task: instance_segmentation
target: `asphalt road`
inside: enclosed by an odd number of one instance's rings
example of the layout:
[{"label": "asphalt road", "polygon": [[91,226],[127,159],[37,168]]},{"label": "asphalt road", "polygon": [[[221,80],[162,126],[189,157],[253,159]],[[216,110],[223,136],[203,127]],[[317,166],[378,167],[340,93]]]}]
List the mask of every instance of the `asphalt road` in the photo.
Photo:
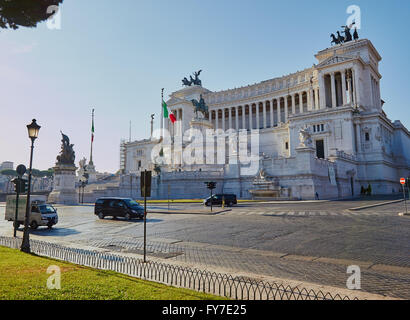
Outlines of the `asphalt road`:
[{"label": "asphalt road", "polygon": [[[382,202],[387,199],[377,199],[368,201],[242,204],[218,215],[194,214],[187,214],[188,211],[196,212],[204,208],[197,204],[182,205],[172,204],[171,213],[176,213],[182,210],[185,214],[165,214],[149,213],[147,223],[147,238],[151,255],[168,259],[181,260],[206,265],[220,266],[232,269],[247,269],[257,273],[311,281],[323,284],[343,286],[346,273],[344,269],[334,270],[326,276],[317,275],[317,266],[308,263],[302,268],[303,262],[288,262],[279,268],[281,261],[273,263],[273,255],[289,257],[293,255],[313,258],[306,260],[313,261],[318,258],[328,258],[367,262],[371,265],[380,265],[410,268],[410,217],[398,217],[398,212],[403,211],[404,203],[397,203],[356,211],[349,211],[348,209]],[[135,253],[141,253],[143,230],[143,223],[137,220],[130,222],[121,219],[115,220],[108,218],[101,220],[94,216],[92,205],[81,207],[58,207],[60,223],[52,230],[42,228],[32,232],[33,237],[40,239],[75,244],[86,244],[102,248],[121,249],[133,249]],[[379,293],[381,285],[388,287],[388,293],[400,297],[410,297],[410,273],[369,274],[369,291]],[[0,235],[12,235],[12,223],[0,220]],[[148,210],[155,211],[166,209],[168,205],[151,205]],[[4,207],[0,206],[0,216],[4,216]]]}]

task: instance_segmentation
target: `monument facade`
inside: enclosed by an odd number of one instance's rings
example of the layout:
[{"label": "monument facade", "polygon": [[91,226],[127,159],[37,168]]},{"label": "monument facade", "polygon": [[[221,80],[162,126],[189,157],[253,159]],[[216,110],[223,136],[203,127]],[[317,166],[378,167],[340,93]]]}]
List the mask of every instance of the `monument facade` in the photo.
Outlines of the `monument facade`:
[{"label": "monument facade", "polygon": [[[205,89],[199,79],[200,71],[183,80],[184,88],[172,93],[166,103],[177,119],[174,124],[165,118],[161,138],[124,143],[122,147],[123,171],[124,177],[118,193],[128,194],[128,175],[137,175],[145,169],[152,170],[157,166],[152,155],[158,149],[170,155],[172,161],[161,165],[154,180],[153,195],[158,198],[166,198],[170,192],[172,198],[204,198],[208,192],[203,182],[214,181],[218,182],[216,192],[233,193],[244,199],[267,194],[272,198],[285,199],[326,199],[345,198],[360,195],[361,188],[370,185],[374,194],[390,194],[400,191],[399,178],[410,176],[410,134],[400,121],[391,121],[383,110],[384,102],[381,97],[380,86],[382,76],[379,71],[379,64],[382,58],[370,40],[358,38],[357,29],[352,37],[349,30],[350,37],[334,39],[335,45],[320,51],[315,56],[317,62],[311,68],[243,87],[215,92]],[[228,150],[238,148],[238,134],[246,132],[249,141],[253,135],[258,135],[258,169],[251,174],[246,174],[239,164],[232,160],[232,153],[227,151],[224,163],[217,162],[189,163],[182,161],[184,152],[195,143],[190,140],[192,128],[200,131],[213,130],[213,140],[223,139]],[[204,112],[197,113],[205,106]]]}]

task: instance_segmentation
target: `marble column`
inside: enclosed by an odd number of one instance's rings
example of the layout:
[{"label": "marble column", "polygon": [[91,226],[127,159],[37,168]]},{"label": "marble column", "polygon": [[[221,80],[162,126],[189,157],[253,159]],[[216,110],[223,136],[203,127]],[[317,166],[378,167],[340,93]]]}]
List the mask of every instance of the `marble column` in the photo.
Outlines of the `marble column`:
[{"label": "marble column", "polygon": [[356,124],[356,133],[357,143],[357,147],[358,153],[360,153],[362,149],[361,134],[361,126],[360,124]]},{"label": "marble column", "polygon": [[271,100],[270,103],[270,127],[273,128],[274,126],[274,119],[273,104],[274,100]]},{"label": "marble column", "polygon": [[260,104],[258,103],[256,103],[256,129],[259,130],[260,128],[260,114],[259,110],[260,108]]},{"label": "marble column", "polygon": [[249,107],[249,130],[253,130],[253,112],[252,108],[253,110],[252,104],[250,104]]},{"label": "marble column", "polygon": [[341,71],[342,87],[342,94],[343,102],[343,106],[347,105],[346,87],[346,71],[344,70]]},{"label": "marble column", "polygon": [[314,95],[312,87],[309,91],[309,111],[315,110],[314,109]]},{"label": "marble column", "polygon": [[315,109],[318,110],[320,109],[319,98],[319,90],[317,87],[315,90]]},{"label": "marble column", "polygon": [[285,113],[284,111],[285,119],[285,123],[287,123],[288,119],[288,97],[287,95],[284,99],[284,105],[285,111],[284,109]]},{"label": "marble column", "polygon": [[225,131],[226,131],[225,116],[225,110],[223,107],[222,112],[222,130]]},{"label": "marble column", "polygon": [[335,74],[333,71],[331,74],[331,87],[332,103],[332,108],[336,108],[337,106],[336,92],[335,81]]},{"label": "marble column", "polygon": [[266,111],[267,107],[267,103],[266,100],[263,104],[263,128],[265,128],[266,130],[267,126],[267,115]]},{"label": "marble column", "polygon": [[360,79],[359,70],[358,66],[355,65],[353,71],[353,79],[354,83],[353,88],[353,93],[356,105],[359,106],[361,102],[360,87]]},{"label": "marble column", "polygon": [[295,115],[296,113],[296,107],[295,100],[295,96],[296,95],[292,94],[292,114]]},{"label": "marble column", "polygon": [[325,88],[324,73],[323,75],[320,71],[318,76],[319,82],[319,109],[325,109],[326,107],[326,92]]},{"label": "marble column", "polygon": [[303,107],[303,92],[302,92],[300,93],[299,94],[299,110],[301,114],[304,112]]},{"label": "marble column", "polygon": [[281,120],[281,98],[278,98],[277,101],[277,106],[278,122],[278,127],[279,125],[282,121]]},{"label": "marble column", "polygon": [[242,108],[242,129],[246,129],[246,107],[244,106],[240,107]]},{"label": "marble column", "polygon": [[235,128],[238,132],[239,128],[239,115],[238,117],[239,112],[237,111],[239,111],[239,107],[235,107]]},{"label": "marble column", "polygon": [[352,87],[352,78],[350,74],[350,70],[349,73],[349,75],[347,81],[347,88],[349,100],[349,104],[352,106],[353,106],[353,102],[354,98],[353,100]]},{"label": "marble column", "polygon": [[232,123],[232,109],[233,108],[229,107],[228,114],[228,130],[233,128]]}]

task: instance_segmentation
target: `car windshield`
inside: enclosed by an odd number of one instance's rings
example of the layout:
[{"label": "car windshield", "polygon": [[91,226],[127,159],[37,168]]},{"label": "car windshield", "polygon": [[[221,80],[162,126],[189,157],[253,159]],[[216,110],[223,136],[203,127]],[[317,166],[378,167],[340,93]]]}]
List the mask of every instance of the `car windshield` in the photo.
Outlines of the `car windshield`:
[{"label": "car windshield", "polygon": [[56,213],[56,211],[54,207],[50,205],[40,205],[39,208],[41,212],[41,213],[46,214],[52,213]]},{"label": "car windshield", "polygon": [[137,208],[141,207],[138,202],[137,202],[134,200],[127,199],[126,201],[125,199],[126,204],[130,207],[133,208]]}]

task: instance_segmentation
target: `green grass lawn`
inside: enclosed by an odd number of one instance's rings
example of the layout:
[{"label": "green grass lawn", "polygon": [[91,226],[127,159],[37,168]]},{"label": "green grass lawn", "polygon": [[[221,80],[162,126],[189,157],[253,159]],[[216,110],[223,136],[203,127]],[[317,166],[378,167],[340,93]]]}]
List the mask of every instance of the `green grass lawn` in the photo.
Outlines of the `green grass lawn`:
[{"label": "green grass lawn", "polygon": [[[113,272],[97,270],[38,256],[25,254],[17,250],[0,247],[0,300],[126,300],[213,300],[222,298],[189,290],[170,287],[164,285],[137,279]],[[60,267],[61,271],[61,290],[51,290],[47,288],[47,280],[50,276],[47,272],[48,267],[53,265]]]}]

